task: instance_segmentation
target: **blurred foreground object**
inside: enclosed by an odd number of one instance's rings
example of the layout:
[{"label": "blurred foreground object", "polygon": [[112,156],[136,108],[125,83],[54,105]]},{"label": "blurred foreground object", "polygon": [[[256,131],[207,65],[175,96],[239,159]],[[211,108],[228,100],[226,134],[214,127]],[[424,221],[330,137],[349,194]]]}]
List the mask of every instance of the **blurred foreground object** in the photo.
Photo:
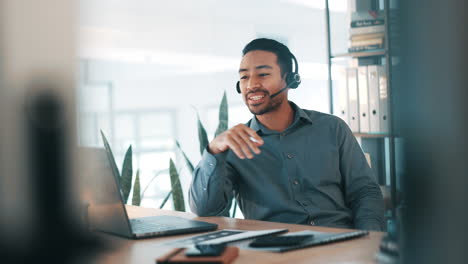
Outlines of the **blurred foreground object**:
[{"label": "blurred foreground object", "polygon": [[408,0],[400,1],[402,13],[401,27],[402,31],[402,53],[401,70],[395,92],[394,107],[398,112],[395,122],[406,141],[405,148],[406,170],[403,177],[404,187],[403,191],[407,204],[403,211],[400,249],[403,263],[467,263],[468,255],[468,212],[467,208],[468,200],[468,106],[467,102],[468,96],[468,35],[466,30],[467,20],[468,0],[448,0],[444,1],[432,0],[422,1]]},{"label": "blurred foreground object", "polygon": [[75,19],[77,12],[74,1],[49,0],[37,1],[15,0],[0,0],[0,235],[0,263],[71,263],[84,258],[83,250],[89,251],[90,237],[81,219],[83,211],[78,199],[76,166],[75,77]]}]

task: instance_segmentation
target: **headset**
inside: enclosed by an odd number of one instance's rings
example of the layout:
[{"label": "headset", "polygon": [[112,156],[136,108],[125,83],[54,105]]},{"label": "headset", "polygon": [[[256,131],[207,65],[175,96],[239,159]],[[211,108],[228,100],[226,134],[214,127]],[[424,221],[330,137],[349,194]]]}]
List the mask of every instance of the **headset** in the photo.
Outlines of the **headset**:
[{"label": "headset", "polygon": [[[283,92],[288,88],[296,89],[300,84],[301,82],[301,78],[298,72],[299,71],[298,66],[299,68],[298,63],[296,57],[291,53],[290,53],[294,66],[295,64],[295,68],[294,72],[288,73],[287,72],[286,79],[286,86],[276,93],[272,95],[270,95],[270,99],[278,95]],[[236,89],[239,94],[241,93],[240,85],[240,81],[237,81],[236,85]]]}]

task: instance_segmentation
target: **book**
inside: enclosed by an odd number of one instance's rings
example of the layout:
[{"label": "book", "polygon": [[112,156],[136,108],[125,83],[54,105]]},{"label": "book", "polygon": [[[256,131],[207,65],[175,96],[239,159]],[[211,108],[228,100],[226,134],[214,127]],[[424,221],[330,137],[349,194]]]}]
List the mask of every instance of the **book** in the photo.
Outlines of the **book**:
[{"label": "book", "polygon": [[351,40],[350,42],[350,46],[352,47],[357,46],[363,46],[379,44],[379,45],[383,45],[384,41],[384,39],[382,38],[374,38],[372,39]]},{"label": "book", "polygon": [[381,44],[374,44],[372,45],[358,46],[350,47],[348,48],[348,52],[357,52],[366,51],[382,49],[383,47],[383,45]]},{"label": "book", "polygon": [[376,25],[372,26],[360,27],[354,28],[350,28],[350,35],[368,34],[373,33],[381,33],[385,32],[385,25]]},{"label": "book", "polygon": [[385,36],[384,32],[379,32],[379,33],[361,34],[354,35],[350,36],[350,40],[352,41],[357,40],[364,40],[371,39],[384,38]]},{"label": "book", "polygon": [[355,21],[372,20],[383,20],[384,18],[384,11],[368,10],[366,11],[362,11],[352,12],[351,15],[351,21]]},{"label": "book", "polygon": [[365,27],[369,26],[382,25],[386,22],[385,21],[384,19],[367,19],[365,20],[361,20],[351,21],[351,27],[354,28]]}]

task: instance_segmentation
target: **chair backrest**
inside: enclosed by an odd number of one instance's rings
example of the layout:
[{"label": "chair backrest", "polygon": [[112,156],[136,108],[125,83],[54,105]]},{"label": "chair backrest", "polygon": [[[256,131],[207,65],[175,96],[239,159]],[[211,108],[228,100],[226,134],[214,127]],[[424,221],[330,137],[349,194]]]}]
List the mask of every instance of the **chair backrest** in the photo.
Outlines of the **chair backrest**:
[{"label": "chair backrest", "polygon": [[389,186],[383,185],[379,185],[380,188],[382,193],[385,207],[385,212],[392,209],[391,191]]}]

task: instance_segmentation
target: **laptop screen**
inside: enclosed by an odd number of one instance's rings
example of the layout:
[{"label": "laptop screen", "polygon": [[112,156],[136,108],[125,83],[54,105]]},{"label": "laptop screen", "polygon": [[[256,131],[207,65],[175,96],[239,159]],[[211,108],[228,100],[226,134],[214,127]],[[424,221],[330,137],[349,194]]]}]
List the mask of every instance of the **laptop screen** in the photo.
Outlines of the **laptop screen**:
[{"label": "laptop screen", "polygon": [[80,157],[86,165],[82,166],[78,171],[80,171],[80,179],[82,180],[81,197],[82,201],[88,205],[88,223],[91,229],[102,231],[119,235],[130,237],[132,233],[130,227],[127,215],[118,184],[120,175],[114,175],[107,155],[104,149],[98,148],[88,148],[82,147],[80,150]]}]

